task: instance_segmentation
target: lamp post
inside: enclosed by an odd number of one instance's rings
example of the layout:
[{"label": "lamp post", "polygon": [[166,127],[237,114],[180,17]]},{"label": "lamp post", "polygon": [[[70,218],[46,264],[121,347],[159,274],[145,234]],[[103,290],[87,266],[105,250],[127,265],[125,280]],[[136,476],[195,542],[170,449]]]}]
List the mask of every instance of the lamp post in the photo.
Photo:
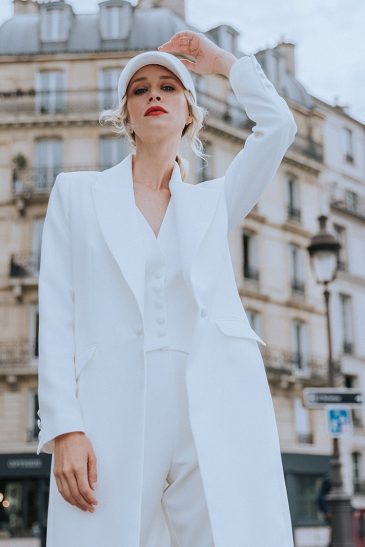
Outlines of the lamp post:
[{"label": "lamp post", "polygon": [[[310,244],[307,248],[310,256],[310,262],[317,282],[324,287],[323,293],[325,302],[327,329],[328,351],[328,377],[329,387],[335,387],[335,369],[332,354],[332,348],[331,329],[329,309],[330,293],[327,286],[335,279],[337,273],[338,253],[341,246],[334,236],[326,231],[327,216],[321,214],[318,218],[320,227],[319,232],[312,237]],[[334,437],[332,455],[330,463],[330,472],[331,490],[326,497],[331,515],[331,547],[353,547],[352,510],[350,497],[344,492],[342,480],[338,438]]]}]

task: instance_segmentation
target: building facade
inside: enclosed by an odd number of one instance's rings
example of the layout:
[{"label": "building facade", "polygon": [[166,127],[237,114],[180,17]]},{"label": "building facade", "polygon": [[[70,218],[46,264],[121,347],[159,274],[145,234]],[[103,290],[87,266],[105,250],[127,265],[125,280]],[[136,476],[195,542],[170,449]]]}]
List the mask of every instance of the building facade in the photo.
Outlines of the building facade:
[{"label": "building facade", "polygon": [[[119,162],[129,153],[127,142],[98,121],[101,110],[116,106],[117,78],[126,61],[140,51],[155,48],[181,29],[197,30],[185,21],[184,1],[142,1],[135,6],[124,0],[101,1],[97,14],[75,14],[66,1],[14,0],[14,15],[0,27],[0,288],[0,538],[26,536],[37,541],[45,533],[50,456],[35,456],[37,441],[38,274],[43,223],[49,196],[56,175],[61,171],[102,170]],[[317,215],[326,210],[342,244],[340,272],[333,291],[332,318],[336,356],[339,384],[363,387],[365,350],[359,331],[364,307],[364,221],[362,201],[365,195],[364,126],[337,109],[308,94],[295,75],[295,45],[281,42],[275,48],[255,53],[262,68],[292,109],[299,130],[295,141],[289,149],[274,180],[246,218],[230,235],[230,247],[238,288],[252,325],[268,344],[262,351],[276,411],[296,547],[325,546],[329,532],[316,500],[324,474],[328,469],[331,447],[322,410],[308,410],[303,403],[303,387],[327,386],[326,328],[323,299],[311,272],[306,246],[318,228]],[[189,161],[189,177],[194,183],[223,175],[231,160],[242,147],[253,125],[238,105],[226,77],[193,75],[200,104],[210,111],[201,136],[210,157],[208,163],[199,161],[183,142],[181,152]],[[340,447],[347,490],[355,495],[357,507],[363,508],[364,459],[363,420],[361,411],[354,411],[355,436]],[[239,56],[237,29],[222,24],[205,33],[219,45]]]}]

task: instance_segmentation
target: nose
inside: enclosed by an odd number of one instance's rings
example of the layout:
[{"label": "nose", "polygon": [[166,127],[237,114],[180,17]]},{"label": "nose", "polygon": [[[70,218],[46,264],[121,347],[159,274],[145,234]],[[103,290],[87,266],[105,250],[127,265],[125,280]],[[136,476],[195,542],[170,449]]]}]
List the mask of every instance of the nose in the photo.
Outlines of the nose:
[{"label": "nose", "polygon": [[[153,101],[153,96],[154,96],[152,93],[148,100],[149,100],[150,103],[152,99]],[[156,95],[156,100],[160,101],[161,99],[159,95]]]}]

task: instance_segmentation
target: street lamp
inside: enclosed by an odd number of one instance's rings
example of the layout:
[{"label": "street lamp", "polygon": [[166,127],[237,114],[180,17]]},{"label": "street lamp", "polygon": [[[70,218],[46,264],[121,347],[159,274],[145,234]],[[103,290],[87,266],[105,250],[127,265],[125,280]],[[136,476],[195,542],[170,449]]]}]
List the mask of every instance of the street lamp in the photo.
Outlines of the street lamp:
[{"label": "street lamp", "polygon": [[[317,283],[324,286],[323,294],[325,302],[327,326],[328,352],[328,375],[329,387],[335,387],[335,369],[332,354],[332,345],[329,306],[330,293],[328,289],[328,284],[335,279],[337,273],[338,253],[341,246],[334,236],[326,231],[327,216],[321,214],[318,218],[320,227],[319,232],[311,238],[310,244],[307,248],[310,256],[310,261]],[[331,515],[331,547],[353,547],[352,515],[351,498],[345,494],[342,480],[338,438],[334,437],[332,455],[330,463],[330,472],[331,490],[326,497]]]}]

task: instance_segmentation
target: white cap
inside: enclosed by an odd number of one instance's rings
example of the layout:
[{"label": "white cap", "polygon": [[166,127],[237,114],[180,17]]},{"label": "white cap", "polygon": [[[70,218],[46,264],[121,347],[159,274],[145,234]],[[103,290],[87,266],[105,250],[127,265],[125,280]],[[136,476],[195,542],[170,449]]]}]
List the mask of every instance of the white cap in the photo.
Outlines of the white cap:
[{"label": "white cap", "polygon": [[118,81],[118,101],[120,102],[126,92],[129,81],[136,71],[148,64],[158,64],[167,68],[175,74],[180,80],[185,88],[191,91],[195,101],[197,100],[194,83],[189,71],[177,56],[167,52],[153,51],[146,51],[135,56],[129,60],[121,72]]}]

